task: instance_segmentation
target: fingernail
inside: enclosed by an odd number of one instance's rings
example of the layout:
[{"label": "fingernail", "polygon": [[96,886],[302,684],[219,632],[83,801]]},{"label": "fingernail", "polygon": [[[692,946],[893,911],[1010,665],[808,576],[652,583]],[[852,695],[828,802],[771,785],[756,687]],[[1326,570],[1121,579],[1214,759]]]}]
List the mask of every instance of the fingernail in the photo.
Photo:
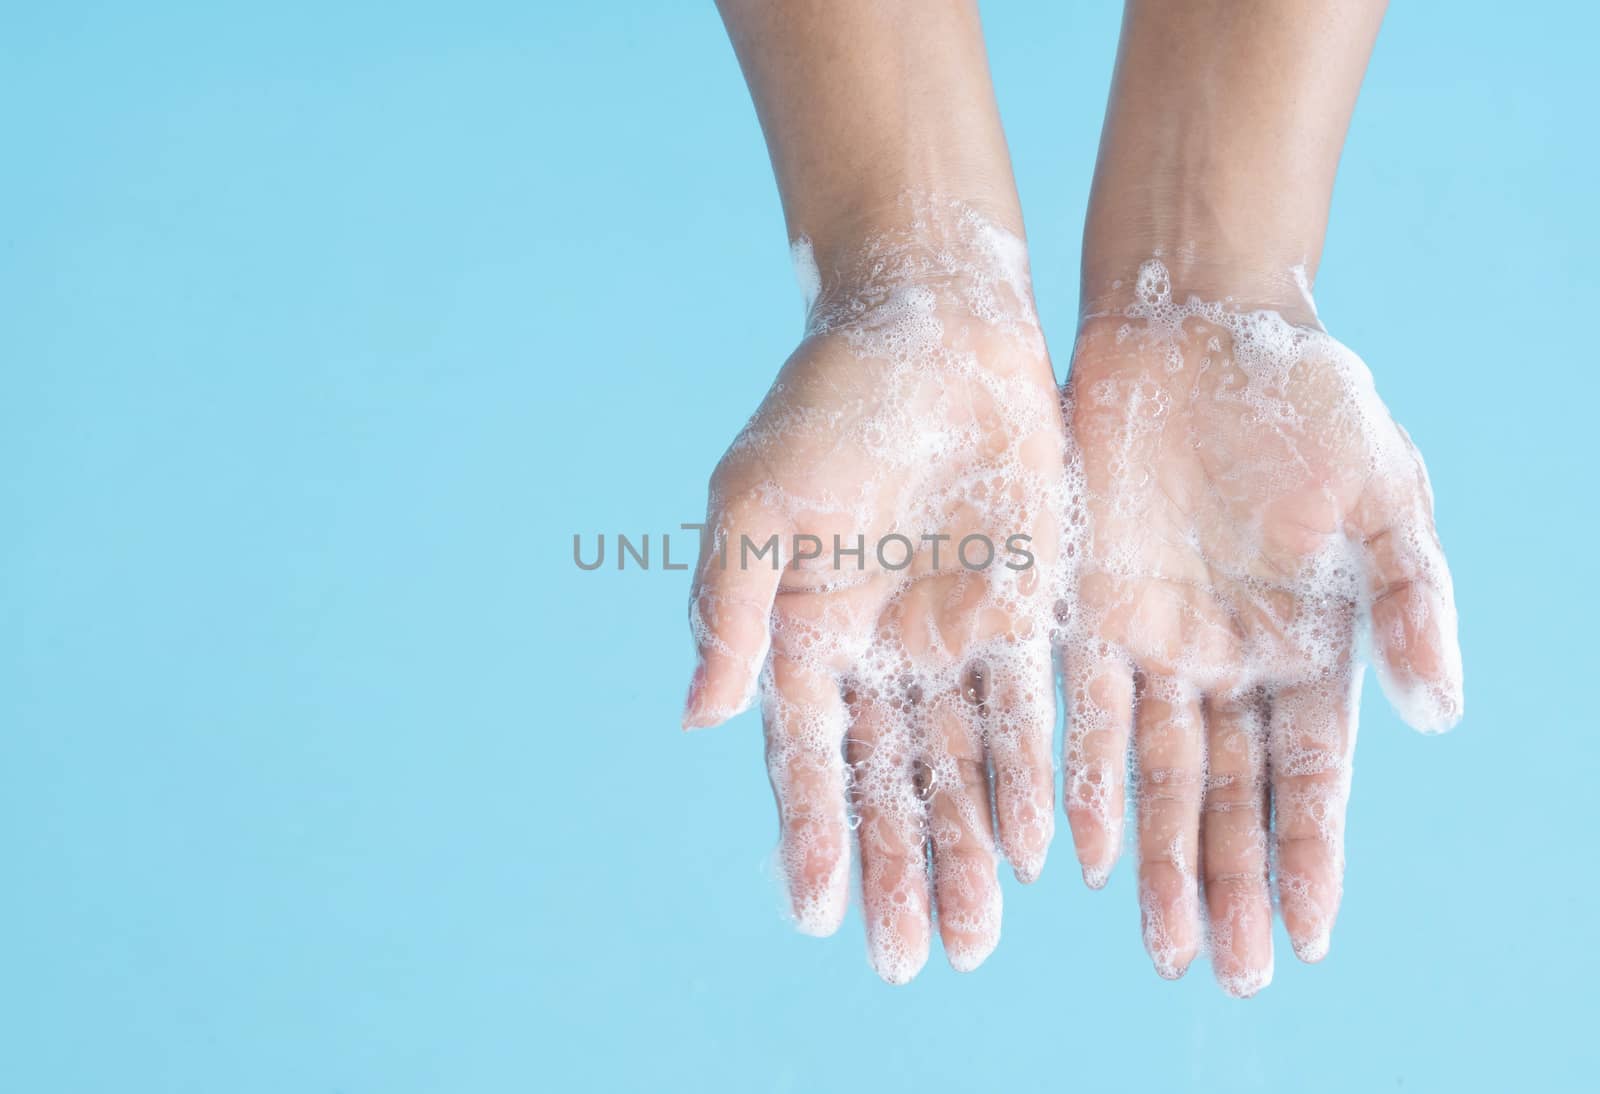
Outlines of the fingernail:
[{"label": "fingernail", "polygon": [[1219,975],[1218,980],[1224,991],[1235,998],[1244,999],[1254,996],[1271,982],[1274,973],[1270,965],[1264,969],[1247,970],[1231,975]]},{"label": "fingernail", "polygon": [[1111,870],[1110,866],[1085,864],[1082,868],[1083,880],[1088,887],[1093,890],[1100,890],[1107,884]]},{"label": "fingernail", "polygon": [[1183,977],[1189,966],[1157,960],[1153,962],[1154,968],[1158,975],[1164,979],[1174,981]]},{"label": "fingernail", "polygon": [[692,676],[681,721],[681,728],[686,731],[698,728],[705,728],[704,713],[700,708],[702,700],[706,675],[706,667],[703,658],[698,661]]},{"label": "fingernail", "polygon": [[1331,944],[1331,932],[1324,928],[1302,937],[1291,937],[1291,942],[1296,955],[1302,962],[1315,963],[1324,959],[1329,951]]},{"label": "fingernail", "polygon": [[894,986],[904,986],[917,976],[926,960],[926,955],[917,956],[904,952],[898,948],[876,949],[869,954],[869,959],[876,974],[887,984]]},{"label": "fingernail", "polygon": [[945,949],[948,962],[953,971],[960,973],[970,973],[976,971],[996,949],[999,941],[998,934],[973,941],[955,945],[947,945]]},{"label": "fingernail", "polygon": [[850,858],[848,854],[839,854],[825,876],[808,879],[803,875],[789,876],[790,903],[795,927],[803,934],[814,937],[827,937],[835,933],[843,921],[849,897]]},{"label": "fingernail", "polygon": [[1007,856],[1011,862],[1016,880],[1023,884],[1033,884],[1042,874],[1048,852],[1048,848],[1038,851],[1026,851],[1018,849],[1009,850]]}]

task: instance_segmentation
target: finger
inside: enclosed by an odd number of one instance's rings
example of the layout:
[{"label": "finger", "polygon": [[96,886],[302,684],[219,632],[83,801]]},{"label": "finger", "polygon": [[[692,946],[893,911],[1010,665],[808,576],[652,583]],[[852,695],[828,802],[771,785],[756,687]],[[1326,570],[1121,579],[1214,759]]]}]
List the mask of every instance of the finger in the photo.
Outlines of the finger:
[{"label": "finger", "polygon": [[1054,774],[1051,751],[1055,719],[1054,679],[1047,646],[1021,650],[1016,658],[1007,662],[993,660],[978,668],[967,691],[969,701],[988,707],[988,749],[995,773],[995,796],[1001,845],[1018,881],[1031,884],[1041,874],[1054,832]]},{"label": "finger", "polygon": [[1367,573],[1371,631],[1379,680],[1392,706],[1408,724],[1423,732],[1443,732],[1458,722],[1464,709],[1461,660],[1452,582],[1435,529],[1432,490],[1422,458],[1405,431],[1396,424],[1392,447],[1380,457],[1383,472],[1373,476],[1352,515],[1352,525],[1361,534]]},{"label": "finger", "polygon": [[1462,669],[1452,582],[1430,518],[1422,514],[1365,542],[1371,591],[1370,621],[1379,680],[1389,701],[1405,722],[1421,732],[1443,732],[1458,723],[1464,708]]},{"label": "finger", "polygon": [[1269,984],[1273,973],[1272,910],[1269,885],[1265,699],[1258,691],[1240,696],[1209,700],[1205,705],[1207,760],[1201,836],[1201,861],[1213,970],[1220,984],[1233,996],[1248,997]]},{"label": "finger", "polygon": [[976,969],[994,949],[1000,938],[1002,898],[998,877],[988,772],[977,705],[962,691],[940,695],[930,710],[931,736],[926,758],[929,777],[929,827],[937,918],[946,956],[954,970],[964,972]]},{"label": "finger", "polygon": [[1327,954],[1342,892],[1344,828],[1356,727],[1357,676],[1343,666],[1312,682],[1280,689],[1271,696],[1269,747],[1276,853],[1276,881],[1281,914],[1296,955],[1305,962],[1317,962]]},{"label": "finger", "polygon": [[903,699],[892,705],[879,696],[853,697],[846,753],[851,767],[852,793],[858,820],[857,832],[861,861],[862,897],[870,963],[881,978],[892,984],[903,984],[912,979],[927,961],[930,937],[930,900],[924,830],[926,804],[921,789],[929,785],[926,771],[918,771],[918,752],[910,712]]},{"label": "finger", "polygon": [[1204,757],[1199,697],[1189,685],[1172,677],[1141,674],[1135,707],[1135,744],[1138,766],[1138,825],[1140,897],[1145,945],[1158,973],[1169,980],[1181,977],[1197,953],[1201,937],[1197,885],[1198,834]]},{"label": "finger", "polygon": [[757,503],[736,498],[724,504],[714,495],[690,603],[690,623],[699,658],[691,683],[683,719],[684,729],[715,726],[750,706],[759,672],[769,649],[771,608],[781,575],[783,538],[777,521]]},{"label": "finger", "polygon": [[848,902],[849,879],[848,826],[842,745],[846,712],[833,677],[804,667],[784,657],[775,655],[762,681],[767,766],[780,818],[779,858],[797,928],[804,933],[821,937],[833,934],[841,924]]},{"label": "finger", "polygon": [[1101,651],[1086,656],[1068,650],[1063,656],[1067,718],[1064,766],[1066,809],[1085,882],[1095,890],[1104,886],[1120,853],[1125,809],[1124,801],[1128,742],[1133,714],[1133,677],[1130,669],[1120,657]]}]

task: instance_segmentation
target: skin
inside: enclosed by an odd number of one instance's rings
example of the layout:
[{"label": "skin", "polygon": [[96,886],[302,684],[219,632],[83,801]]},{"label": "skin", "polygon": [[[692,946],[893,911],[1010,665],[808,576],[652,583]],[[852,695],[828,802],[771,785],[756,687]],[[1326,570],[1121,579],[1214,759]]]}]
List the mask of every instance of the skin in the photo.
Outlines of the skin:
[{"label": "skin", "polygon": [[1291,270],[1300,265],[1313,285],[1321,256],[1338,162],[1365,70],[1387,4],[1382,0],[1306,0],[1290,4],[1264,0],[1129,0],[1125,14],[1085,227],[1082,257],[1082,302],[1085,315],[1125,303],[1128,274],[1160,248],[1178,289],[1213,300],[1232,293],[1243,303],[1272,306],[1294,320],[1312,320]]},{"label": "skin", "polygon": [[[1169,299],[1225,301],[1229,314],[1264,308],[1320,333],[1310,295],[1323,245],[1337,161],[1385,4],[1361,0],[1129,2],[1084,235],[1082,321],[1066,394],[1069,428],[1083,465],[1090,535],[1075,606],[1081,641],[1063,657],[1070,711],[1065,765],[1069,821],[1087,881],[1098,888],[1119,855],[1127,756],[1134,760],[1141,907],[1150,954],[1162,976],[1180,977],[1210,934],[1215,974],[1229,991],[1248,996],[1271,980],[1273,884],[1295,953],[1308,962],[1325,957],[1341,891],[1344,824],[1355,730],[1352,654],[1361,607],[1370,608],[1381,677],[1402,715],[1422,730],[1448,729],[1463,709],[1454,608],[1421,459],[1374,395],[1364,366],[1330,338],[1306,337],[1267,402],[1277,418],[1268,422],[1226,392],[1272,386],[1250,375],[1229,326],[1190,316],[1176,333],[1126,317],[1142,262],[1160,255]],[[1330,597],[1306,573],[1308,559],[1346,545],[1359,579],[1348,597]],[[1293,634],[1309,618],[1320,626],[1315,657]]]},{"label": "skin", "polygon": [[774,4],[759,0],[721,0],[718,6],[747,81],[768,147],[791,239],[809,237],[822,270],[840,266],[868,235],[907,226],[900,197],[908,192],[936,193],[961,201],[1021,237],[1022,216],[991,82],[976,4],[949,0],[801,0]]}]

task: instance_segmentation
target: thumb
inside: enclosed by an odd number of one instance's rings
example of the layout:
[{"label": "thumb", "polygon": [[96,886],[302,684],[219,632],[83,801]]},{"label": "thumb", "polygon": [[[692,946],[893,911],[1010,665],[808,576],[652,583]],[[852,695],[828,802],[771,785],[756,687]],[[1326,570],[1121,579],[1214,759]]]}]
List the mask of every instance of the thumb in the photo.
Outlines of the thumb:
[{"label": "thumb", "polygon": [[1431,521],[1420,518],[1400,524],[1366,542],[1372,597],[1370,617],[1376,667],[1384,692],[1397,713],[1413,728],[1430,734],[1451,729],[1460,719],[1464,709],[1462,662],[1451,579]]},{"label": "thumb", "polygon": [[770,615],[782,569],[783,534],[779,522],[760,505],[735,502],[725,506],[714,505],[702,535],[702,552],[690,601],[690,625],[699,656],[681,723],[685,729],[713,727],[748,708],[753,702],[759,674],[770,647]]}]

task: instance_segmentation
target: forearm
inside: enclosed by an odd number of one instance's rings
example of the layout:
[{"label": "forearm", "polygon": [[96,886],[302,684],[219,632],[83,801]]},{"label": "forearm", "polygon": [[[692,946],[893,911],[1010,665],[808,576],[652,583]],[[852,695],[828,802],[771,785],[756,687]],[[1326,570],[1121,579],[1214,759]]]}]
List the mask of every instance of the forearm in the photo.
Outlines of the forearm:
[{"label": "forearm", "polygon": [[1298,296],[1296,267],[1309,285],[1320,261],[1335,172],[1354,104],[1386,4],[1384,0],[1129,0],[1086,223],[1083,256],[1084,311],[1117,294],[1113,282],[1126,282],[1140,262],[1159,252],[1180,291],[1235,294],[1248,303],[1269,304]]},{"label": "forearm", "polygon": [[968,0],[794,0],[719,0],[719,6],[751,91],[769,149],[791,237],[809,236],[823,271],[843,260],[865,234],[910,227],[905,195],[935,195],[962,203],[1020,236],[1021,216],[990,78],[976,5]]}]

